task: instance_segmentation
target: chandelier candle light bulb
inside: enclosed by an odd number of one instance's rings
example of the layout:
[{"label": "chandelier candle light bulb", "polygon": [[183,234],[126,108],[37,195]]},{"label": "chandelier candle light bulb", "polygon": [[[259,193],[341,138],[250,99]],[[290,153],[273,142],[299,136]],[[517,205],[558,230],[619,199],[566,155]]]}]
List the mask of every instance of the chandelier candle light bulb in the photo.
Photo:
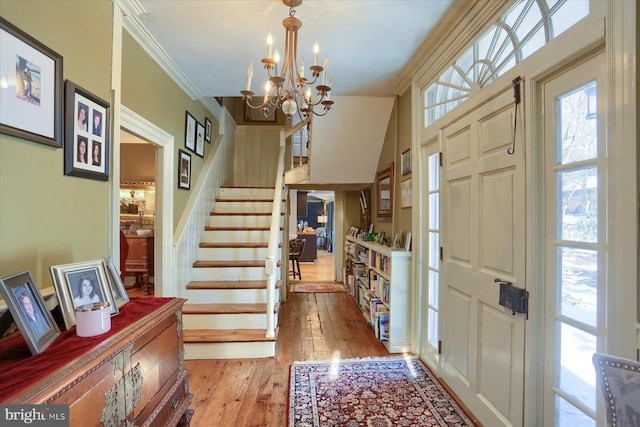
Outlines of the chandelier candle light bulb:
[{"label": "chandelier candle light bulb", "polygon": [[322,84],[324,87],[325,83],[325,77],[326,77],[329,65],[329,60],[327,59],[326,58],[323,64],[323,71]]},{"label": "chandelier candle light bulb", "polygon": [[263,102],[266,103],[268,99],[269,93],[271,88],[270,81],[267,81],[265,85],[265,91],[264,98]]},{"label": "chandelier candle light bulb", "polygon": [[316,42],[313,47],[314,57],[314,65],[318,65],[318,60],[319,46],[317,42]]},{"label": "chandelier candle light bulb", "polygon": [[267,40],[267,48],[268,46],[267,54],[267,58],[271,58],[272,56],[272,52],[273,38],[271,33],[268,33]]},{"label": "chandelier candle light bulb", "polygon": [[253,64],[251,63],[247,71],[247,76],[246,91],[250,91],[251,82],[253,74]]},{"label": "chandelier candle light bulb", "polygon": [[278,65],[280,61],[280,55],[278,49],[276,48],[273,58],[275,63],[275,74],[277,77],[278,73]]},{"label": "chandelier candle light bulb", "polygon": [[304,61],[304,57],[301,57],[301,63],[299,75],[300,79],[303,79],[304,77],[305,66]]}]

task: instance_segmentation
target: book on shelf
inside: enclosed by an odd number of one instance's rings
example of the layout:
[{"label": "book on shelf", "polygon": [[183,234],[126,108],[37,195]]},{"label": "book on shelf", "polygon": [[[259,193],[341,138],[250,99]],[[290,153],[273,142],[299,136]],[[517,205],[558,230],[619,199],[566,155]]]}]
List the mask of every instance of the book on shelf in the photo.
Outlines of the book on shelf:
[{"label": "book on shelf", "polygon": [[378,333],[377,335],[380,341],[389,341],[389,312],[379,312],[377,315],[377,320],[376,325],[377,323]]}]

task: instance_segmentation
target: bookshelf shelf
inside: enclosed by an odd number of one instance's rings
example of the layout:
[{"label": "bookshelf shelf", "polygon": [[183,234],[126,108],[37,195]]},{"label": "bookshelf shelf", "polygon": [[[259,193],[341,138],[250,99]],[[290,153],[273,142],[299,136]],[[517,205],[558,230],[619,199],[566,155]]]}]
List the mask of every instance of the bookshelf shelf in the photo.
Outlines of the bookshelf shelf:
[{"label": "bookshelf shelf", "polygon": [[410,352],[410,329],[409,276],[411,260],[411,253],[404,250],[393,250],[389,247],[372,242],[361,240],[351,236],[346,236],[345,250],[347,254],[347,264],[345,281],[348,285],[350,293],[380,340],[391,353]]}]

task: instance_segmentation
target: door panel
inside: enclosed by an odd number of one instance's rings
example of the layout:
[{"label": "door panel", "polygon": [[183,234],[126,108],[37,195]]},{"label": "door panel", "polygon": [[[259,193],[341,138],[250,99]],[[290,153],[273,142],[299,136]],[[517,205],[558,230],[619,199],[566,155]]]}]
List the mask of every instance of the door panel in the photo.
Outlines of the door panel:
[{"label": "door panel", "polygon": [[471,215],[470,207],[471,197],[471,181],[467,179],[450,183],[449,188],[448,209],[448,213],[451,217],[451,222],[457,225],[456,227],[448,230],[448,250],[452,259],[465,264],[469,264],[470,260],[470,245],[471,241],[470,237]]},{"label": "door panel", "polygon": [[499,304],[499,285],[494,279],[508,280],[518,287],[525,287],[525,217],[524,148],[518,147],[513,156],[506,153],[513,143],[513,92],[510,86],[494,99],[442,129],[444,164],[442,194],[444,208],[443,215],[443,240],[444,244],[443,277],[447,291],[446,305],[440,312],[448,334],[443,342],[442,376],[485,426],[521,426],[523,422],[524,366],[524,339],[525,319],[523,315],[514,315]]}]

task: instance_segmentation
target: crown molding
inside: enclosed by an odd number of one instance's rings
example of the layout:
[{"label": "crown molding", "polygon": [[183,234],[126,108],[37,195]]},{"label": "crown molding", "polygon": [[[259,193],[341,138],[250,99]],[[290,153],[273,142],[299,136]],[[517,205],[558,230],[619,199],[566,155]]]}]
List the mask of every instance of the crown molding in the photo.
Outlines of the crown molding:
[{"label": "crown molding", "polygon": [[145,16],[147,12],[138,0],[113,0],[116,5],[122,10],[124,16],[123,23],[124,28],[151,57],[176,83],[192,100],[200,100],[203,96],[199,91],[175,63],[160,45],[146,29],[140,19],[140,16]]},{"label": "crown molding", "polygon": [[497,14],[513,3],[513,0],[488,1],[483,0],[455,0],[416,52],[402,70],[400,80],[393,89],[394,94],[401,95],[410,88],[412,82],[419,81],[425,84],[437,76],[480,34],[493,23]]}]

